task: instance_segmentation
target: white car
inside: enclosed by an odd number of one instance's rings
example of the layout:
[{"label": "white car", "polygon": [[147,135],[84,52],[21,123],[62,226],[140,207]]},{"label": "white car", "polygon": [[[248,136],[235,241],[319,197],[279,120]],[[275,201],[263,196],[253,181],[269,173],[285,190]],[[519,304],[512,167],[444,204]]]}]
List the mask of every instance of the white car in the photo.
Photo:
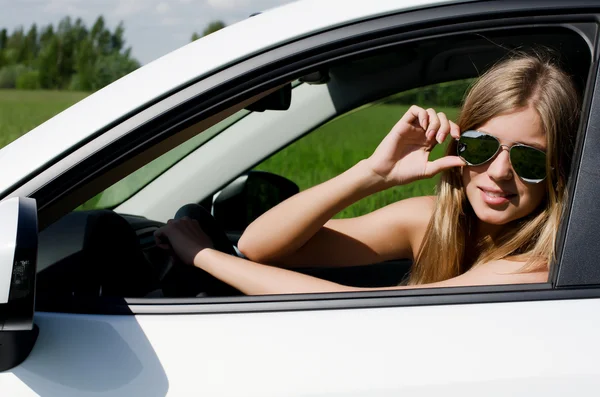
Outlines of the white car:
[{"label": "white car", "polygon": [[[74,105],[0,150],[0,396],[9,396],[423,396],[598,396],[600,392],[600,243],[600,174],[600,89],[597,85],[600,2],[579,0],[531,1],[304,0],[261,13],[189,44],[145,66]],[[569,206],[557,240],[559,254],[547,283],[353,293],[244,296],[197,269],[178,266],[154,245],[152,233],[187,204],[201,203],[212,215],[202,220],[223,249],[235,253],[235,241],[251,219],[299,189],[290,179],[257,170],[256,165],[335,119],[409,89],[473,77],[514,48],[553,48],[582,93],[582,116],[569,183]],[[411,265],[401,259],[371,266],[300,270],[351,285],[395,285]]]}]

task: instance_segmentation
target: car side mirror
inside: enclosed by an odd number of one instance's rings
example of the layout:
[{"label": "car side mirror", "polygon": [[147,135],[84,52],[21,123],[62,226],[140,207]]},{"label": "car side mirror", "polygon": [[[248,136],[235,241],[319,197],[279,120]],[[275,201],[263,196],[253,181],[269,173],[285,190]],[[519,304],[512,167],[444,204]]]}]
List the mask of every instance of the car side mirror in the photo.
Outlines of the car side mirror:
[{"label": "car side mirror", "polygon": [[0,202],[0,269],[0,372],[12,368],[19,364],[29,355],[37,337],[38,331],[33,322],[35,298],[35,285],[38,242],[38,225],[36,201],[30,198],[14,197]]},{"label": "car side mirror", "polygon": [[281,176],[272,173],[260,171],[250,171],[236,179],[219,192],[214,199],[212,207],[213,215],[225,232],[238,238],[251,222],[270,209],[300,191],[299,187],[293,182]]}]

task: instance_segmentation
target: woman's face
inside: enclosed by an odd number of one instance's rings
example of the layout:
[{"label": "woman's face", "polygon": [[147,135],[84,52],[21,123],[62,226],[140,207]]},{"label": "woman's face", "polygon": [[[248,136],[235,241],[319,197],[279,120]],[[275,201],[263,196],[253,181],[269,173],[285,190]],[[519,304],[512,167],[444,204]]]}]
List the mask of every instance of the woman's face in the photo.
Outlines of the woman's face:
[{"label": "woman's face", "polygon": [[[502,225],[530,214],[541,202],[545,196],[545,181],[535,184],[528,183],[521,180],[512,167],[509,158],[509,152],[506,147],[502,147],[500,152],[490,161],[478,166],[465,166],[462,171],[462,179],[468,200],[478,218],[485,226]],[[516,142],[525,144],[546,151],[547,144],[539,116],[533,108],[529,107],[495,117],[476,129],[488,133],[498,138],[503,145],[511,146]]]}]

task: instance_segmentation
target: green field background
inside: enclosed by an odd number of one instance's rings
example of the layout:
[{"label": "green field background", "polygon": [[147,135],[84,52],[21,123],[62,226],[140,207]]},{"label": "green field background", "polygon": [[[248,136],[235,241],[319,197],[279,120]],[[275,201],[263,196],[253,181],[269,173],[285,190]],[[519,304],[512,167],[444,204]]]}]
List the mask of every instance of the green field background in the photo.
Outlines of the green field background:
[{"label": "green field background", "polygon": [[25,133],[87,96],[87,93],[59,91],[42,91],[0,90],[0,147],[3,147]]},{"label": "green field background", "polygon": [[[377,146],[397,121],[405,113],[409,106],[382,102],[367,106],[339,117],[326,124],[277,153],[259,165],[256,169],[272,172],[283,176],[297,183],[301,190],[303,190],[325,181],[343,172],[361,160],[371,155]],[[352,205],[335,216],[341,218],[359,216],[396,201],[409,197],[434,194],[438,176],[430,179],[416,181],[408,185],[400,186],[372,195]],[[438,107],[435,110],[446,113],[450,119],[455,120],[459,109]],[[432,152],[430,159],[440,158],[446,145],[438,145]]]},{"label": "green field background", "polygon": [[[393,103],[379,102],[356,110],[336,118],[267,159],[254,169],[272,172],[283,176],[295,182],[303,190],[334,177],[370,155],[379,143],[409,106]],[[69,92],[0,90],[0,148],[85,97],[87,93]],[[433,194],[438,177],[434,177],[384,191],[366,198],[340,212],[336,217],[350,217],[364,214],[393,202],[412,196]],[[437,107],[436,111],[444,111],[451,120],[456,120],[458,109]],[[438,145],[432,153],[431,158],[436,158],[442,154],[444,148]],[[85,208],[91,208],[104,201],[97,196]],[[123,191],[123,199],[128,196],[130,192]],[[127,184],[121,184],[122,189],[128,189]]]}]

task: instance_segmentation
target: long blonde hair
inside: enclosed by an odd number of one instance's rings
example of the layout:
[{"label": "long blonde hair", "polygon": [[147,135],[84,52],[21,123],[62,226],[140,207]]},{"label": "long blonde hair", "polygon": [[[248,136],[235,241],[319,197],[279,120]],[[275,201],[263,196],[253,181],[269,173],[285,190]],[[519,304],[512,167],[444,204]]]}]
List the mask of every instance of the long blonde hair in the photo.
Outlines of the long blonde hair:
[{"label": "long blonde hair", "polygon": [[[571,79],[555,65],[541,55],[518,54],[500,62],[491,68],[476,81],[467,94],[457,123],[463,131],[477,128],[493,117],[529,106],[533,107],[540,117],[547,140],[547,160],[546,197],[536,210],[525,217],[508,223],[497,237],[474,241],[474,228],[477,218],[466,197],[463,187],[460,168],[453,168],[443,172],[437,188],[436,206],[408,280],[410,285],[441,281],[460,275],[472,267],[485,262],[507,258],[525,262],[522,271],[542,271],[554,259],[555,241],[560,219],[567,201],[566,183],[570,167],[574,137],[579,117],[578,97]],[[456,155],[456,142],[452,140],[445,154]]]}]

